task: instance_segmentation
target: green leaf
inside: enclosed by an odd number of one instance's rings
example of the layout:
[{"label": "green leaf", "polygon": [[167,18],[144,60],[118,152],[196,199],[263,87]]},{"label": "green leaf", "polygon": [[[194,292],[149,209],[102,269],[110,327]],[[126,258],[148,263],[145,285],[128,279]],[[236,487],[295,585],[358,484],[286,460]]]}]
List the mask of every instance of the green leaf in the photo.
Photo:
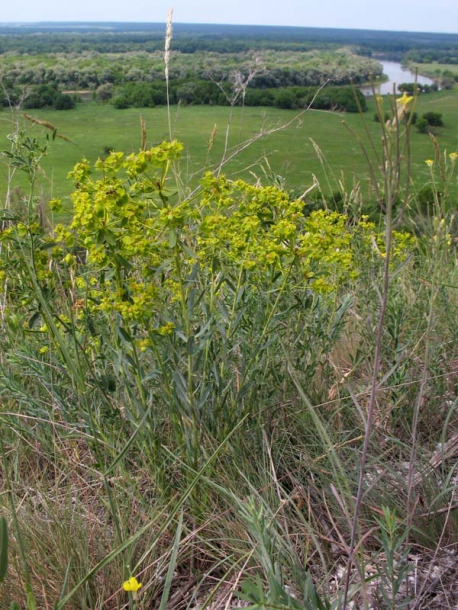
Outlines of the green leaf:
[{"label": "green leaf", "polygon": [[36,311],[31,317],[28,322],[28,325],[29,329],[32,329],[35,323],[38,319],[40,317],[41,313],[40,311]]},{"label": "green leaf", "polygon": [[163,188],[158,191],[167,199],[174,196],[178,193],[178,190],[175,188]]},{"label": "green leaf", "polygon": [[173,579],[176,565],[181,536],[183,521],[183,507],[181,511],[175,537],[175,539],[167,573],[163,592],[160,605],[158,610],[165,610],[167,605],[168,600]]},{"label": "green leaf", "polygon": [[176,246],[177,242],[177,233],[174,229],[170,229],[168,233],[168,240],[170,248],[174,248]]},{"label": "green leaf", "polygon": [[2,583],[6,577],[8,566],[8,534],[7,523],[6,518],[2,517],[0,520],[0,583]]},{"label": "green leaf", "polygon": [[124,346],[125,347],[130,349],[134,340],[132,338],[126,329],[118,325],[115,326],[116,333],[121,342]]},{"label": "green leaf", "polygon": [[29,590],[27,594],[27,610],[37,610],[37,606],[35,597],[32,590]]}]

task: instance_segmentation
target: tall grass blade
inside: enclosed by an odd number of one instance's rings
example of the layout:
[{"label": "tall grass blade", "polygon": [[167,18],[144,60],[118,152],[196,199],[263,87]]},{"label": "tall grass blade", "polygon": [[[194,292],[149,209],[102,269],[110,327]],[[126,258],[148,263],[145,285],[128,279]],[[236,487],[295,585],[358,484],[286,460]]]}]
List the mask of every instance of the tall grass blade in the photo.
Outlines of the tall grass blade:
[{"label": "tall grass blade", "polygon": [[160,605],[158,610],[166,610],[167,603],[169,596],[175,569],[177,559],[181,536],[183,521],[183,509],[181,512],[178,523],[175,538],[172,552],[167,573],[163,592]]},{"label": "tall grass blade", "polygon": [[8,568],[8,533],[7,522],[5,517],[1,517],[0,520],[0,584],[5,580]]}]

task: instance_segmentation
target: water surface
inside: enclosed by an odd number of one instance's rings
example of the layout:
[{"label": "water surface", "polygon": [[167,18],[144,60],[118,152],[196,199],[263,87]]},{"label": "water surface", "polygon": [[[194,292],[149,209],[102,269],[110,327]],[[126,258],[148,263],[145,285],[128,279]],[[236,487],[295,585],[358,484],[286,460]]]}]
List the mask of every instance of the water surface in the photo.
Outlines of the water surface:
[{"label": "water surface", "polygon": [[[381,95],[393,93],[393,85],[396,85],[396,93],[398,93],[397,86],[400,84],[408,82],[409,83],[415,82],[415,73],[410,70],[403,68],[399,62],[387,61],[380,61],[383,67],[383,72],[389,79],[379,85]],[[432,79],[424,76],[418,75],[417,79],[417,83],[430,85],[435,83]],[[365,86],[360,88],[365,95],[372,95],[372,86]]]}]

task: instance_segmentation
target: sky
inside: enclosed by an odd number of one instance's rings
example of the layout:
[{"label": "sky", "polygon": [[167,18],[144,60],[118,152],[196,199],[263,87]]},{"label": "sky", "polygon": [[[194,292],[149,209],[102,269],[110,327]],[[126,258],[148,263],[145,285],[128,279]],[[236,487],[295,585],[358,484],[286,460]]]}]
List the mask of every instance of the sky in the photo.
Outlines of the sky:
[{"label": "sky", "polygon": [[458,0],[260,0],[69,0],[21,0],[17,2],[10,0],[1,0],[0,23],[14,22],[65,21],[96,21],[165,22],[169,9],[174,8],[174,21],[184,23],[220,23],[345,28],[458,33]]}]

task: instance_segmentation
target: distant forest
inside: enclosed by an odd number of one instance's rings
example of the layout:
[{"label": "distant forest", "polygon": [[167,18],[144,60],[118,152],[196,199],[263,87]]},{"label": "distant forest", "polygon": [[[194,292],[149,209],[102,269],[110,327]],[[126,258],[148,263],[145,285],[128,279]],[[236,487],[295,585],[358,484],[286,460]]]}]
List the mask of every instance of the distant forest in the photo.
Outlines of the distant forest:
[{"label": "distant forest", "polygon": [[[361,85],[383,74],[379,58],[405,62],[458,64],[458,35],[446,34],[288,27],[192,24],[174,23],[168,92],[164,72],[165,23],[74,23],[0,24],[0,108],[20,104],[25,108],[53,107],[62,110],[71,109],[80,99],[80,91],[89,92],[98,103],[109,103],[120,109],[131,107],[151,107],[168,103],[231,105],[238,104],[296,109],[311,105],[316,108],[352,112],[365,109],[365,97],[351,89],[350,85]],[[450,87],[455,83],[452,73],[449,77]]]},{"label": "distant forest", "polygon": [[[211,24],[190,24],[174,23],[174,49],[183,53],[192,53],[203,50],[224,53],[232,53],[264,48],[269,49],[297,51],[350,45],[357,48],[359,52],[370,56],[374,53],[401,60],[406,53],[412,51],[421,51],[420,56],[432,51],[438,56],[458,58],[458,34],[383,31],[371,30],[297,27]],[[165,23],[88,23],[72,22],[62,23],[44,22],[27,24],[0,24],[0,53],[11,51],[30,53],[80,52],[90,50],[106,53],[122,52],[135,49],[150,52],[163,49]]]}]

